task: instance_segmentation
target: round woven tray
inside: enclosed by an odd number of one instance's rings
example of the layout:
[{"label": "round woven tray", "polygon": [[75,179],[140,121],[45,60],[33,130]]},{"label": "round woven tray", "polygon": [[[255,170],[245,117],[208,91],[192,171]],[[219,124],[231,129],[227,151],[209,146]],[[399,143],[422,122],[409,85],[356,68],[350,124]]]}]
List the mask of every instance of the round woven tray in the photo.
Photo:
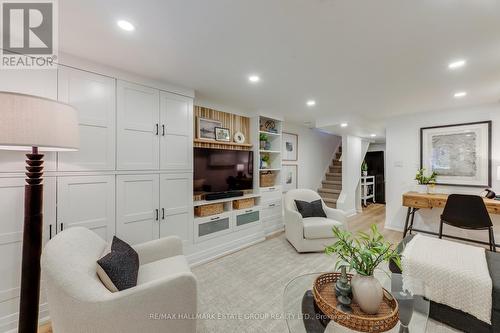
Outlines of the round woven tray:
[{"label": "round woven tray", "polygon": [[[353,301],[351,305],[352,313],[346,313],[336,307],[338,303],[335,292],[335,284],[342,274],[339,273],[325,273],[316,278],[313,288],[313,294],[315,302],[321,311],[332,320],[347,328],[361,332],[370,332],[375,333],[388,331],[398,323],[399,317],[399,309],[397,301],[391,295],[388,291],[384,289],[384,297],[377,314],[371,315],[364,313],[360,308],[358,304]],[[348,274],[349,282],[352,278],[352,274]]]}]

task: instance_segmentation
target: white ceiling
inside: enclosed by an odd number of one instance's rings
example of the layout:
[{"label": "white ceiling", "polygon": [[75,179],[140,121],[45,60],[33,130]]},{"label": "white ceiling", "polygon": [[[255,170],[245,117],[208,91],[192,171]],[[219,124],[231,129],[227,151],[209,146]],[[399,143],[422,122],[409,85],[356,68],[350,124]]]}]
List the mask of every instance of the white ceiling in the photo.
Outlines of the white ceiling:
[{"label": "white ceiling", "polygon": [[[300,123],[310,121],[321,127],[336,131],[336,124],[347,120],[359,136],[374,132],[383,137],[383,118],[391,115],[498,102],[500,94],[500,1],[487,0],[251,0],[60,0],[59,5],[61,51],[140,74],[195,89],[198,98],[244,110],[271,112],[284,115],[287,120]],[[127,19],[137,27],[133,34],[122,31],[116,25],[117,19]],[[455,71],[447,70],[447,63],[463,57],[469,62],[465,68]],[[261,76],[261,82],[252,86],[247,80],[247,76],[254,73]],[[469,96],[458,100],[453,98],[453,93],[465,89]],[[315,99],[317,103],[313,109],[304,105],[308,99]]]}]

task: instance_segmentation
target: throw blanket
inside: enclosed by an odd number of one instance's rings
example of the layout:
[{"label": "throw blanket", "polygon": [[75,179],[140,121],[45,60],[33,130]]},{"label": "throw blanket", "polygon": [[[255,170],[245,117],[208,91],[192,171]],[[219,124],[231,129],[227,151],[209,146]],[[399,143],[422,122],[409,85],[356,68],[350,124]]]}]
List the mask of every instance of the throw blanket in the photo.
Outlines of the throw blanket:
[{"label": "throw blanket", "polygon": [[[485,256],[485,249],[440,239],[428,237],[417,234],[407,245],[403,252],[402,264],[403,284],[406,289],[415,294],[423,295],[434,302],[443,304],[470,314],[482,321],[491,324],[492,299],[492,284]],[[421,280],[425,284],[423,288]]]}]

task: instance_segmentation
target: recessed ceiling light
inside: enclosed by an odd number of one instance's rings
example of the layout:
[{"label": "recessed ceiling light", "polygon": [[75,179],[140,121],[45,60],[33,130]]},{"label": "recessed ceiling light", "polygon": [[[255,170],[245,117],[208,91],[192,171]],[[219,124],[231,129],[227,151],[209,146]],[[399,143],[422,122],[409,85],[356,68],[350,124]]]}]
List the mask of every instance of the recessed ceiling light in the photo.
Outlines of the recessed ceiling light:
[{"label": "recessed ceiling light", "polygon": [[248,78],[249,81],[253,83],[256,83],[260,81],[260,77],[256,75],[250,75]]},{"label": "recessed ceiling light", "polygon": [[117,25],[122,29],[126,31],[131,31],[135,30],[135,28],[133,24],[128,21],[124,20],[119,20],[118,22],[117,20]]},{"label": "recessed ceiling light", "polygon": [[341,123],[340,126],[345,128],[346,127],[349,125],[346,123]]},{"label": "recessed ceiling light", "polygon": [[372,134],[369,136],[373,137],[376,137],[376,134]]},{"label": "recessed ceiling light", "polygon": [[467,92],[463,91],[459,92],[456,92],[454,95],[455,98],[461,98],[466,96],[467,94]]},{"label": "recessed ceiling light", "polygon": [[308,100],[306,104],[308,105],[306,106],[314,106],[316,105],[316,101],[312,100]]},{"label": "recessed ceiling light", "polygon": [[454,70],[452,69],[457,69],[462,67],[466,65],[466,60],[460,59],[462,60],[457,60],[452,62],[448,64],[448,68]]}]

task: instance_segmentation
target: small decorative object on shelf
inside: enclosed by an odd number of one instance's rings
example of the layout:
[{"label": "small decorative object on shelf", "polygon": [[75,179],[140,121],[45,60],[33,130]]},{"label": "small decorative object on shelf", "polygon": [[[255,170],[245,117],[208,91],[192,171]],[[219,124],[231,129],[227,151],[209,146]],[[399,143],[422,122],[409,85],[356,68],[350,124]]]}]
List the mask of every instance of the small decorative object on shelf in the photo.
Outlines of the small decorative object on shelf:
[{"label": "small decorative object on shelf", "polygon": [[272,133],[278,133],[278,131],[276,128],[276,124],[274,120],[268,119],[262,119],[261,122],[260,127],[262,131],[266,131]]},{"label": "small decorative object on shelf", "polygon": [[265,149],[268,142],[268,135],[264,133],[260,133],[259,136],[260,145],[260,149],[264,150]]},{"label": "small decorative object on shelf", "polygon": [[374,223],[371,227],[371,235],[360,231],[356,236],[349,232],[336,227],[333,228],[333,232],[338,241],[324,249],[327,255],[336,254],[338,257],[335,267],[336,271],[339,267],[345,266],[350,270],[355,270],[357,273],[351,281],[352,292],[354,300],[358,304],[362,311],[368,314],[376,314],[383,299],[383,289],[380,283],[373,275],[377,266],[383,262],[393,261],[400,267],[401,256],[391,243],[385,241]]},{"label": "small decorative object on shelf", "polygon": [[337,298],[338,303],[337,307],[344,312],[348,313],[352,313],[352,309],[351,309],[350,305],[352,301],[351,297],[352,295],[352,291],[347,275],[347,270],[345,265],[341,267],[341,276],[337,281],[335,287]]},{"label": "small decorative object on shelf", "polygon": [[210,140],[215,140],[215,128],[218,127],[222,126],[222,122],[216,120],[199,117],[197,119],[197,138],[201,139]]},{"label": "small decorative object on shelf", "polygon": [[241,144],[245,143],[245,139],[246,139],[243,133],[239,131],[234,134],[234,138],[233,138],[235,143]]},{"label": "small decorative object on shelf", "polygon": [[271,187],[275,185],[275,179],[276,175],[273,172],[269,171],[267,172],[261,172],[260,175],[260,187]]},{"label": "small decorative object on shelf", "polygon": [[230,130],[227,128],[215,127],[215,137],[216,141],[230,142],[231,141],[230,136]]},{"label": "small decorative object on shelf", "polygon": [[361,168],[362,174],[362,175],[366,177],[368,174],[368,163],[367,165],[366,161],[363,161]]},{"label": "small decorative object on shelf", "polygon": [[265,169],[269,168],[270,164],[270,158],[269,154],[265,153],[267,154],[262,154],[261,158],[260,169]]},{"label": "small decorative object on shelf", "polygon": [[427,169],[423,168],[419,170],[418,170],[414,180],[416,180],[418,184],[416,190],[420,193],[434,193],[435,185],[436,183],[437,173],[433,171],[430,176],[425,176],[425,172],[426,170]]}]

